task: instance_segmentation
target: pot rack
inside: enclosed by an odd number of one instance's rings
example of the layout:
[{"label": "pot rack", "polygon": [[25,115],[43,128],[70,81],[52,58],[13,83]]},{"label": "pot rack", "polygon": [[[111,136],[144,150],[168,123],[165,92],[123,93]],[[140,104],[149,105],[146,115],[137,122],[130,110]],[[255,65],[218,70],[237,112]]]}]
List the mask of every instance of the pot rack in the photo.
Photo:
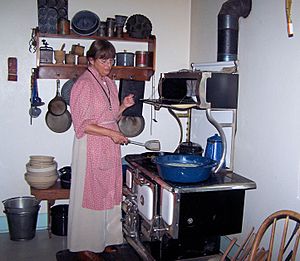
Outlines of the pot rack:
[{"label": "pot rack", "polygon": [[[180,118],[187,118],[186,129],[186,141],[190,142],[191,130],[191,123],[192,111],[193,109],[200,110],[205,110],[207,120],[214,126],[221,138],[222,144],[222,154],[221,159],[219,163],[213,171],[214,173],[218,173],[222,168],[223,164],[224,164],[227,152],[227,142],[225,134],[223,128],[229,127],[232,128],[231,137],[231,145],[230,164],[228,170],[231,171],[233,170],[234,155],[233,155],[235,140],[237,117],[237,113],[236,109],[212,108],[211,103],[207,102],[206,97],[206,83],[208,78],[211,78],[212,74],[211,72],[200,72],[195,74],[199,84],[197,87],[197,91],[199,100],[193,104],[167,104],[163,103],[161,99],[143,99],[142,101],[147,104],[154,106],[154,110],[159,110],[162,108],[166,108],[170,114],[174,117],[178,124],[180,129],[180,134],[179,145],[183,139],[183,128]],[[213,117],[212,112],[215,111],[232,111],[233,116],[231,122],[219,122]]]}]

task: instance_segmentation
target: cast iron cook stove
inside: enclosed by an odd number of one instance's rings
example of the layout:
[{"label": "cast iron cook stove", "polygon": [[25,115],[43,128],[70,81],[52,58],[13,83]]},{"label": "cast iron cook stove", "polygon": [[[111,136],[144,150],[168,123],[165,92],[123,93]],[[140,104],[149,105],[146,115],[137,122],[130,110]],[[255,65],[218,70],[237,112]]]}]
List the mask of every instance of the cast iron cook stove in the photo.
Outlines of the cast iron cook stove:
[{"label": "cast iron cook stove", "polygon": [[220,249],[220,236],[239,233],[242,229],[245,190],[256,188],[256,183],[235,173],[224,170],[216,174],[212,174],[210,178],[204,182],[191,184],[178,184],[162,180],[158,174],[153,159],[158,153],[148,153],[127,155],[125,158],[128,163],[124,182],[122,207],[123,213],[123,231],[127,240],[144,260],[179,260],[217,254]]}]

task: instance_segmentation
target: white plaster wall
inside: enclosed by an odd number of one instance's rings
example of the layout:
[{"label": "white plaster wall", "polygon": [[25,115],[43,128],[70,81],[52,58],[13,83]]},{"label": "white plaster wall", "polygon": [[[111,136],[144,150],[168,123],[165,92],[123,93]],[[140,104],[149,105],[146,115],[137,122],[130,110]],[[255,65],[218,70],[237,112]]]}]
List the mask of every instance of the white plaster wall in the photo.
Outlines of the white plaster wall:
[{"label": "white plaster wall", "polygon": [[[300,90],[299,86],[300,78],[300,3],[294,0],[292,9],[294,28],[294,37],[289,39],[287,35],[284,0],[253,0],[252,11],[247,19],[240,18],[239,43],[239,72],[240,78],[239,91],[238,124],[235,151],[235,171],[257,182],[257,189],[246,192],[246,200],[243,233],[248,233],[253,225],[258,228],[263,219],[271,213],[281,209],[291,209],[300,212],[299,192],[300,184],[299,180],[300,174],[300,153],[299,149],[300,141],[299,135],[300,131],[299,120],[300,108],[299,104]],[[217,53],[217,15],[224,1],[218,0],[192,0],[191,52],[190,56],[191,62],[197,62],[216,61]],[[194,124],[195,130],[192,134],[200,140],[201,132],[201,125],[197,130]]]},{"label": "white plaster wall", "polygon": [[[33,120],[33,124],[29,125],[29,116],[30,80],[31,68],[35,66],[35,54],[31,54],[28,50],[28,44],[31,34],[31,28],[37,27],[37,0],[20,1],[16,0],[1,1],[0,15],[1,31],[1,40],[0,61],[1,65],[0,78],[0,98],[2,107],[0,111],[1,126],[0,131],[1,146],[0,155],[0,200],[17,196],[30,195],[29,187],[24,179],[25,165],[29,161],[29,156],[34,154],[53,155],[60,167],[70,164],[73,135],[73,128],[62,134],[54,133],[47,128],[44,120],[48,102],[55,96],[55,80],[38,80],[39,95],[46,104],[42,109],[42,115],[38,118]],[[190,34],[190,1],[176,0],[153,1],[137,0],[125,0],[121,1],[115,0],[106,1],[102,0],[88,0],[84,1],[76,0],[69,0],[69,19],[77,12],[86,9],[97,13],[102,21],[117,14],[121,14],[130,16],[134,14],[143,14],[151,20],[153,28],[152,32],[157,38],[157,55],[156,60],[157,68],[153,83],[153,88],[157,89],[159,73],[188,67],[189,58]],[[179,134],[179,129],[174,119],[164,110],[157,112],[157,123],[152,122],[151,129],[151,113],[150,106],[144,105],[144,114],[146,125],[144,132],[134,140],[142,141],[155,138],[162,140],[162,150],[174,150],[177,145]],[[7,57],[18,57],[18,82],[7,82]],[[144,152],[144,149],[133,145],[129,145],[123,149],[123,154]],[[151,96],[152,81],[146,83],[145,99]],[[63,43],[59,40],[48,40],[49,44],[57,49]],[[66,42],[66,49],[78,42]],[[1,203],[0,210],[1,216],[3,208]],[[40,212],[44,212],[46,207],[43,207]]]}]

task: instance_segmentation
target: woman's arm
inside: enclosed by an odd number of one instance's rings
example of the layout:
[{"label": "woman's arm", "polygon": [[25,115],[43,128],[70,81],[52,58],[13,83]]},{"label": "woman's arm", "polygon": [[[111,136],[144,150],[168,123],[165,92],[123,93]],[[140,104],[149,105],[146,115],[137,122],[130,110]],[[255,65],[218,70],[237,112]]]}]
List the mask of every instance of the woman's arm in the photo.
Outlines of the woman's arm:
[{"label": "woman's arm", "polygon": [[86,127],[84,132],[87,134],[99,136],[106,136],[112,139],[114,143],[119,144],[128,144],[128,138],[121,133],[121,132],[110,129],[94,124],[88,124]]}]

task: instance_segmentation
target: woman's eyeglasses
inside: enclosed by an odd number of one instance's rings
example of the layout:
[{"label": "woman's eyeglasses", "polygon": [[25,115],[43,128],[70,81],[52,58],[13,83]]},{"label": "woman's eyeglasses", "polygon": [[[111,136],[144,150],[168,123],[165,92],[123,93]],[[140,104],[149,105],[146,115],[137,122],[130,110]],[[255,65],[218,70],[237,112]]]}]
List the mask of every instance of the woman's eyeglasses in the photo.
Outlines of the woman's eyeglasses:
[{"label": "woman's eyeglasses", "polygon": [[115,61],[113,58],[106,59],[102,59],[98,58],[97,60],[101,63],[99,64],[106,65],[113,65]]}]

